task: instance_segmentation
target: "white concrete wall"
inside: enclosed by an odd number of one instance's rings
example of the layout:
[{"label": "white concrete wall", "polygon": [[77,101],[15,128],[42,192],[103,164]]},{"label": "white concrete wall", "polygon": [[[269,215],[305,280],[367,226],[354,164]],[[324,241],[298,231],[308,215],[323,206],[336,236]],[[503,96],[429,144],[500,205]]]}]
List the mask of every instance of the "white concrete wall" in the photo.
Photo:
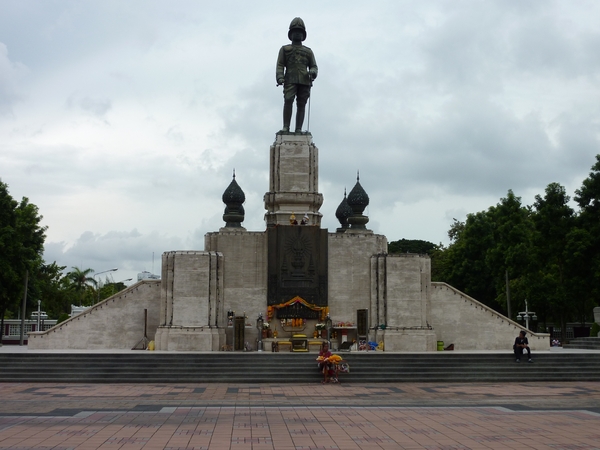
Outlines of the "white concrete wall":
[{"label": "white concrete wall", "polygon": [[379,308],[385,312],[387,329],[383,333],[386,351],[433,351],[436,347],[436,339],[435,334],[431,327],[430,268],[430,259],[427,255],[411,254],[385,255],[385,272],[377,277],[385,279],[385,284],[379,288],[380,293]]},{"label": "white concrete wall", "polygon": [[[236,315],[241,315],[246,312],[251,322],[255,321],[259,313],[266,314],[267,282],[267,232],[251,232],[239,231],[229,228],[225,228],[217,233],[209,233],[205,235],[205,250],[223,253],[223,311],[231,310],[236,312]],[[219,326],[226,326],[226,316],[222,315],[219,322]]]},{"label": "white concrete wall", "polygon": [[444,345],[454,344],[455,350],[505,350],[512,351],[512,345],[521,330],[526,330],[531,350],[541,350],[548,349],[550,345],[549,335],[545,333],[533,334],[517,323],[498,313],[492,309],[445,283],[433,282],[431,286],[431,319],[437,340],[444,341]]},{"label": "white concrete wall", "polygon": [[154,339],[156,330],[159,323],[160,279],[159,280],[141,281],[99,303],[90,309],[59,324],[44,332],[29,334],[28,348],[33,349],[130,349],[143,338],[144,328],[144,309],[148,309],[148,318],[147,333],[150,340]]},{"label": "white concrete wall", "polygon": [[[334,321],[356,322],[357,309],[370,308],[371,302],[371,289],[373,273],[371,269],[371,259],[374,254],[386,253],[387,249],[387,239],[382,235],[377,235],[370,232],[366,233],[329,233],[328,262],[328,300],[331,316]],[[374,312],[369,310],[369,316],[373,317]]]},{"label": "white concrete wall", "polygon": [[163,280],[160,299],[160,316],[161,324],[156,333],[156,350],[204,351],[217,350],[221,344],[220,339],[223,334],[218,331],[218,324],[224,320],[223,299],[223,256],[220,252],[194,251],[175,251],[164,253],[162,257],[163,263]]},{"label": "white concrete wall", "polygon": [[430,260],[428,256],[413,254],[403,254],[401,255],[388,255],[386,261],[386,295],[387,323],[388,327],[417,328],[426,328],[430,322],[430,298],[429,294],[430,278]]}]

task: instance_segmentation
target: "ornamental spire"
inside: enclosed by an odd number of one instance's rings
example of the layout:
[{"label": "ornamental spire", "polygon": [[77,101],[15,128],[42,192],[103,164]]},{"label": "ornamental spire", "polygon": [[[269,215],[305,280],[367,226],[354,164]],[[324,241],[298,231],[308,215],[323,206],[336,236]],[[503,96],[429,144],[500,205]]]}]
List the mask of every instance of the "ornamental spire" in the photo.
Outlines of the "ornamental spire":
[{"label": "ornamental spire", "polygon": [[231,183],[229,185],[222,196],[222,200],[226,205],[225,210],[223,215],[223,219],[226,223],[225,227],[240,228],[245,216],[245,212],[243,206],[242,206],[245,201],[245,194],[238,184],[235,179],[235,169],[234,169]]},{"label": "ornamental spire", "polygon": [[347,203],[352,210],[352,215],[347,218],[351,229],[366,230],[365,224],[369,221],[368,217],[363,215],[364,210],[369,204],[369,197],[361,185],[359,179],[359,173],[357,170],[357,181],[355,185],[348,195]]}]

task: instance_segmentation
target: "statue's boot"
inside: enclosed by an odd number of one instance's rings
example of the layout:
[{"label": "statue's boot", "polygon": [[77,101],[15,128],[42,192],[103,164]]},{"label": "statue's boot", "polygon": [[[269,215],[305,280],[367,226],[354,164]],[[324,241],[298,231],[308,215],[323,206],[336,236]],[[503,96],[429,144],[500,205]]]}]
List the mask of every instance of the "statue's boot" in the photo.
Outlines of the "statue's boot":
[{"label": "statue's boot", "polygon": [[301,105],[303,106],[297,106],[296,117],[296,125],[295,132],[297,133],[301,133],[305,115],[305,105]]},{"label": "statue's boot", "polygon": [[283,114],[283,127],[282,131],[287,132],[289,132],[290,128],[291,119],[293,106],[293,102],[286,102],[284,103]]}]

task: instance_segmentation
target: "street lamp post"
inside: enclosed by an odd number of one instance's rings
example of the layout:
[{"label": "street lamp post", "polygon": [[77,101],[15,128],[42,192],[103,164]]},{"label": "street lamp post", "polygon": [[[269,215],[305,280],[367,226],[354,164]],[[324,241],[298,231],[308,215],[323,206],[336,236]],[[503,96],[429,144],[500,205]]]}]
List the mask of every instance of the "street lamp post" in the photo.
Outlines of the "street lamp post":
[{"label": "street lamp post", "polygon": [[36,331],[39,332],[40,330],[41,309],[41,301],[42,300],[38,299],[38,307],[37,320]]},{"label": "street lamp post", "polygon": [[533,321],[537,321],[537,316],[535,312],[531,311],[528,310],[527,300],[525,298],[525,311],[519,312],[517,315],[517,320],[521,321],[525,319],[525,325],[528,330],[530,329],[529,324],[530,319]]},{"label": "street lamp post", "polygon": [[44,320],[48,319],[48,316],[45,311],[41,311],[41,301],[42,300],[38,299],[38,307],[37,312],[32,312],[30,319],[32,320],[36,319],[36,332],[43,331],[44,325]]},{"label": "street lamp post", "polygon": [[[94,274],[93,276],[94,280],[96,276],[104,273],[117,271],[118,269],[119,268],[114,268],[112,269],[111,269],[100,272]],[[100,294],[99,287],[97,287],[98,294],[97,295],[97,304],[100,300]],[[98,279],[97,285],[99,284],[99,280]]]}]

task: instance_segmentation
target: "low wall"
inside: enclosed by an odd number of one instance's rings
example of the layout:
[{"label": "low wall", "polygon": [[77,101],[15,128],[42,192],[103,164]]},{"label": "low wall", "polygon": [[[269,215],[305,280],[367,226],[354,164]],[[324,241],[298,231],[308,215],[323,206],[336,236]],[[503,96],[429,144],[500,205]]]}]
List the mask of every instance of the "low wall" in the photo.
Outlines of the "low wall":
[{"label": "low wall", "polygon": [[533,333],[520,325],[483,304],[445,283],[439,282],[431,282],[431,313],[432,323],[438,341],[444,341],[444,345],[454,344],[454,350],[507,350],[512,351],[512,346],[521,329],[526,331],[531,350],[544,350],[550,347],[549,333]]},{"label": "low wall", "polygon": [[141,281],[101,302],[86,311],[60,323],[47,331],[30,333],[28,343],[28,349],[131,349],[143,338],[144,328],[144,309],[148,310],[147,332],[149,340],[154,340],[154,336],[159,323],[159,312],[161,285],[161,280]]}]

